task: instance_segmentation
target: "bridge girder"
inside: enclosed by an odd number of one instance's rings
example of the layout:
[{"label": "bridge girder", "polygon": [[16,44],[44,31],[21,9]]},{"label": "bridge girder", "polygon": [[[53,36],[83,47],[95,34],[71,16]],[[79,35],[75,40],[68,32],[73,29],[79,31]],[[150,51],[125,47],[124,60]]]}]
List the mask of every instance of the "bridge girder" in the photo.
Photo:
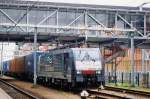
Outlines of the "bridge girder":
[{"label": "bridge girder", "polygon": [[97,8],[86,6],[87,7],[82,6],[78,7],[80,5],[72,6],[73,7],[63,4],[58,6],[57,4],[53,5],[51,3],[48,5],[44,4],[44,5],[33,2],[25,2],[16,4],[17,1],[13,2],[8,2],[10,3],[2,2],[0,4],[0,19],[3,21],[0,21],[0,33],[4,35],[5,34],[9,35],[10,36],[14,34],[21,35],[32,35],[36,27],[39,35],[49,35],[49,36],[54,34],[59,36],[61,34],[68,35],[72,35],[72,36],[76,35],[79,37],[89,37],[110,38],[128,38],[133,34],[135,39],[149,39],[150,35],[146,25],[147,20],[150,16],[150,11],[146,10],[142,12],[141,12],[136,9],[120,9],[105,8],[95,7]]}]

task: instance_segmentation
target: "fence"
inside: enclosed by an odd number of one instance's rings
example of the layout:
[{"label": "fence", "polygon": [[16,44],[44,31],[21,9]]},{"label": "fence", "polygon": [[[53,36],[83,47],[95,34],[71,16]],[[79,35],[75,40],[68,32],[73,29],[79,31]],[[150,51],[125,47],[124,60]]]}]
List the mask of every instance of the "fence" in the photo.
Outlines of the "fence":
[{"label": "fence", "polygon": [[[131,77],[131,73],[123,72],[118,72],[114,73],[106,72],[105,74],[105,78],[106,84],[112,83],[116,84],[120,84],[128,86],[132,85],[131,84],[131,80],[132,82]],[[150,72],[144,73],[137,72],[133,75],[135,75],[134,82],[135,80],[135,86],[143,87],[150,88]]]}]

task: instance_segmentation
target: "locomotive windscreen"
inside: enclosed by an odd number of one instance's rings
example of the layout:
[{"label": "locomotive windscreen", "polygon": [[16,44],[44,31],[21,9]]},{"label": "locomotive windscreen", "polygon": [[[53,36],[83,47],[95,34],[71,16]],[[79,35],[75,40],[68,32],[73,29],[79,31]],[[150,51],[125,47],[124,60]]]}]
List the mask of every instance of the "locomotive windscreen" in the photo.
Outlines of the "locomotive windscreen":
[{"label": "locomotive windscreen", "polygon": [[102,69],[101,56],[99,49],[100,48],[74,48],[73,51],[75,60],[76,70],[100,70]]}]

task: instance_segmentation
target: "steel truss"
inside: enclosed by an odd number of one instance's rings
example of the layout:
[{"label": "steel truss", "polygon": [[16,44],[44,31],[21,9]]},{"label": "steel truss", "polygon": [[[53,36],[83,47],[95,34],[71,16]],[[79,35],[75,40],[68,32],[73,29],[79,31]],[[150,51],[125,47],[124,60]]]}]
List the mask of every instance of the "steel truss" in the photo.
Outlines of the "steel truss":
[{"label": "steel truss", "polygon": [[77,7],[72,7],[68,8],[68,6],[62,6],[55,6],[55,7],[51,5],[34,5],[34,6],[27,4],[16,4],[12,3],[7,5],[7,7],[5,3],[0,3],[1,7],[0,8],[0,20],[1,18],[0,24],[1,32],[6,32],[10,35],[13,31],[14,32],[21,34],[29,34],[33,32],[34,32],[34,28],[37,27],[37,32],[42,35],[43,34],[47,34],[54,33],[59,35],[60,34],[74,34],[84,37],[82,36],[91,37],[103,37],[108,38],[106,37],[119,38],[128,38],[132,32],[133,34],[134,32],[134,38],[147,39],[149,39],[150,34],[149,33],[146,28],[147,28],[146,23],[145,23],[148,17],[150,17],[150,12],[148,11],[139,12],[138,10],[127,10],[123,9],[123,10],[118,9],[118,10],[99,8],[87,8],[89,9],[82,7],[75,8]]}]

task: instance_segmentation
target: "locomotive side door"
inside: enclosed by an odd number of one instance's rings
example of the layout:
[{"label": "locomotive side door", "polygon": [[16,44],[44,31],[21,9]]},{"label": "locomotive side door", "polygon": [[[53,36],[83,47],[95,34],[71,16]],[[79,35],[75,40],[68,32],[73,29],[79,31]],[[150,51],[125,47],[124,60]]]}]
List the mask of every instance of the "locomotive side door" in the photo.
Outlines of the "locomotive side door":
[{"label": "locomotive side door", "polygon": [[64,73],[64,77],[66,77],[69,64],[69,53],[64,53],[64,68],[63,69]]}]

